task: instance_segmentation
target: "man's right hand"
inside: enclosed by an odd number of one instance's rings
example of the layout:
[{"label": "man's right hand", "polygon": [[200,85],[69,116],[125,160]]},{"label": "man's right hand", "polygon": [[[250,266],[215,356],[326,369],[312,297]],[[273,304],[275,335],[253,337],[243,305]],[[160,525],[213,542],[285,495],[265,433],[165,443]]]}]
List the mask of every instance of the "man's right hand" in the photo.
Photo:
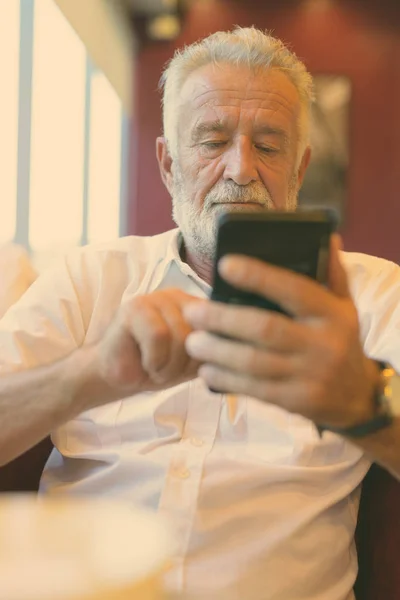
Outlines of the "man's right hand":
[{"label": "man's right hand", "polygon": [[142,392],[167,388],[196,377],[199,363],[187,355],[184,342],[192,329],[183,318],[183,308],[195,299],[179,290],[169,289],[136,298],[120,307],[113,321],[101,339],[93,345],[85,345],[61,360],[34,368],[0,376],[0,417],[4,426],[0,435],[0,466],[5,464],[36,444],[54,430],[89,409]]},{"label": "man's right hand", "polygon": [[185,349],[185,340],[192,329],[183,318],[183,307],[196,298],[176,289],[172,288],[137,297],[121,306],[114,320],[109,327],[104,337],[95,346],[96,371],[100,380],[110,391],[111,396],[122,397],[138,393],[170,387],[196,377],[199,363],[189,357]]}]

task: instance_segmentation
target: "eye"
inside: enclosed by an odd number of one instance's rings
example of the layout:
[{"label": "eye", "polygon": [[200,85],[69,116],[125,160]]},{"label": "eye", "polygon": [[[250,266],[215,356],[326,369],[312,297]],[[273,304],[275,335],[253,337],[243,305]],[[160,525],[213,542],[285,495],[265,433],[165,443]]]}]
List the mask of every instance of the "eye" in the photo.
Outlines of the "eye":
[{"label": "eye", "polygon": [[206,141],[208,142],[203,142],[203,144],[202,145],[207,148],[213,149],[217,149],[222,147],[227,143],[224,141]]},{"label": "eye", "polygon": [[256,148],[262,152],[266,154],[274,154],[278,152],[278,150],[277,148],[259,145],[256,145]]}]

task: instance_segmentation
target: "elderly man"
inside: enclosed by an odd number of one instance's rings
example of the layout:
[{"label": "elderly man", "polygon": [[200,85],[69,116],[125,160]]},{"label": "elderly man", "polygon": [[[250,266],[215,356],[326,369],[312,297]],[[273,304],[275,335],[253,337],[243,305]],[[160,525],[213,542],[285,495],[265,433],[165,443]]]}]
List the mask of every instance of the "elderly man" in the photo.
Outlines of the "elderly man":
[{"label": "elderly man", "polygon": [[[41,489],[53,494],[100,494],[124,497],[166,515],[175,525],[176,546],[168,584],[174,589],[215,598],[223,591],[229,599],[343,600],[352,598],[357,566],[353,537],[357,517],[359,486],[373,459],[400,477],[400,419],[394,414],[395,406],[384,397],[388,387],[376,359],[388,361],[400,370],[400,268],[386,261],[358,254],[339,254],[339,240],[332,239],[329,290],[303,277],[240,256],[226,258],[219,268],[228,281],[281,303],[294,318],[246,307],[229,307],[208,302],[216,234],[216,216],[223,210],[293,210],[309,160],[308,131],[313,81],[302,63],[279,41],[253,28],[215,34],[177,53],[164,72],[164,136],[157,139],[157,155],[163,180],[171,195],[177,229],[151,238],[130,237],[100,248],[90,247],[75,252],[55,271],[41,277],[0,324],[0,356],[1,458],[6,462],[50,432],[56,447],[45,471]],[[328,430],[320,437],[315,422]],[[208,385],[222,393],[210,393]]]}]

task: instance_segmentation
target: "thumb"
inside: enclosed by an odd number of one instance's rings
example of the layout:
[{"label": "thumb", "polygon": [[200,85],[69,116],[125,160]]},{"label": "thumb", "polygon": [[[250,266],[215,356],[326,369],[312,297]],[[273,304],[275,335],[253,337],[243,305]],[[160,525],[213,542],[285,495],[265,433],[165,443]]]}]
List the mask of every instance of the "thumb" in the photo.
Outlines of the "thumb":
[{"label": "thumb", "polygon": [[341,235],[335,234],[331,235],[328,279],[329,289],[338,296],[345,298],[350,297],[350,292],[347,274],[342,263],[340,256],[340,252],[343,246]]}]

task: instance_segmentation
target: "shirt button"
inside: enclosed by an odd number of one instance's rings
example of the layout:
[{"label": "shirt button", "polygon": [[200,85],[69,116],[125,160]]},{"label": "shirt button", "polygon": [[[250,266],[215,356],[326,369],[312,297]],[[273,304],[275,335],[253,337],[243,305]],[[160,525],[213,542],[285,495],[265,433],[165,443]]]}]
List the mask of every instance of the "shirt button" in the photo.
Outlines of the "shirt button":
[{"label": "shirt button", "polygon": [[196,438],[194,437],[190,439],[190,443],[194,446],[196,447],[200,447],[203,446],[204,443],[202,439]]},{"label": "shirt button", "polygon": [[186,469],[179,470],[177,474],[179,478],[184,479],[185,479],[189,478],[191,474],[190,470],[185,468]]}]

